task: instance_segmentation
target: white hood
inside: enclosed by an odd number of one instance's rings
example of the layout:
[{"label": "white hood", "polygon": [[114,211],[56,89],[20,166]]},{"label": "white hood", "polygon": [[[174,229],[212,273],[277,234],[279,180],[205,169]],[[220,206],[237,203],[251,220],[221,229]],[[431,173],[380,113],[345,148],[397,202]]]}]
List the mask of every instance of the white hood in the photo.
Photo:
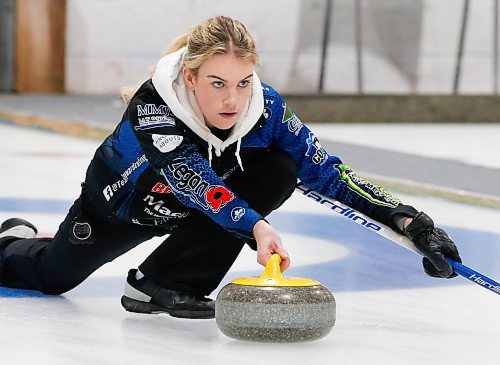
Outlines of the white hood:
[{"label": "white hood", "polygon": [[225,148],[235,142],[238,142],[237,147],[236,156],[241,167],[241,160],[239,155],[239,151],[242,137],[252,129],[263,113],[264,106],[263,93],[261,83],[255,71],[253,73],[253,86],[249,100],[242,114],[233,127],[227,139],[223,141],[211,133],[210,129],[206,125],[202,114],[195,99],[194,93],[187,88],[182,75],[183,59],[187,48],[185,47],[160,59],[156,67],[152,80],[154,86],[158,93],[175,115],[185,123],[188,127],[209,144],[209,159],[211,162],[212,150],[213,147],[217,156],[221,155]]}]

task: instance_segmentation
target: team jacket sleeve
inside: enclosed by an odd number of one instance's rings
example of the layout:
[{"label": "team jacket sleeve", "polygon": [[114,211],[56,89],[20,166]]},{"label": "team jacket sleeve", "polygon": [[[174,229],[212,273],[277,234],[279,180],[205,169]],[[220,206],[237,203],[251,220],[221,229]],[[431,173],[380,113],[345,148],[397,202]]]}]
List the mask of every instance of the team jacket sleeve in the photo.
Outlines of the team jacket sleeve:
[{"label": "team jacket sleeve", "polygon": [[[164,176],[177,199],[186,206],[203,212],[218,224],[231,233],[241,238],[252,238],[252,229],[256,222],[262,218],[258,213],[251,209],[245,201],[237,197],[224,183],[211,168],[208,162],[198,151],[196,147],[182,132],[176,124],[176,119],[166,106],[147,102],[138,97],[128,106],[128,118],[132,128],[151,166]],[[148,115],[148,120],[144,119],[143,111],[151,113],[156,111],[158,115]]]},{"label": "team jacket sleeve", "polygon": [[397,198],[392,195],[382,187],[375,185],[360,177],[347,165],[343,163],[339,157],[329,155],[313,132],[306,127],[279,96],[275,103],[277,118],[273,125],[273,144],[285,151],[293,158],[297,165],[298,177],[305,185],[324,195],[335,199],[397,231],[401,231],[395,224],[395,215],[414,217],[418,212],[412,207],[404,204]]}]

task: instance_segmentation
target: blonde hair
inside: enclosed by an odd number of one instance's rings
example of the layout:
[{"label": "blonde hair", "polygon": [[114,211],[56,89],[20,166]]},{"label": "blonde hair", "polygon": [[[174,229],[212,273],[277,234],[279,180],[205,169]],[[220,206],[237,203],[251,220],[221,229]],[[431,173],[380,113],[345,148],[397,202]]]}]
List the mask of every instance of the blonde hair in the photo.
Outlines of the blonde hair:
[{"label": "blonde hair", "polygon": [[[218,16],[208,19],[198,25],[189,32],[182,35],[175,39],[169,46],[164,54],[169,54],[175,52],[184,47],[188,47],[184,59],[184,66],[191,70],[193,74],[197,75],[199,69],[203,63],[213,55],[233,54],[239,58],[250,61],[258,66],[259,60],[255,39],[243,24],[239,21],[226,16]],[[133,96],[136,90],[132,88],[127,88],[122,90],[121,96],[127,105]],[[154,73],[154,66],[150,71],[151,75]]]}]

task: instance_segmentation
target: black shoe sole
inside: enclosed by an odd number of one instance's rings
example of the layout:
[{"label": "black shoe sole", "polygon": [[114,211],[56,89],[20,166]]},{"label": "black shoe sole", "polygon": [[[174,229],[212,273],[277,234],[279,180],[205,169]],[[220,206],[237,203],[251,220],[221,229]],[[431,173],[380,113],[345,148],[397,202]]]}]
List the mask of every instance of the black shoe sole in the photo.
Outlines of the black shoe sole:
[{"label": "black shoe sole", "polygon": [[172,309],[146,302],[133,299],[126,296],[121,296],[121,303],[123,307],[126,311],[137,313],[157,314],[162,313],[166,313],[173,317],[181,318],[200,319],[211,319],[215,318],[215,311],[213,310],[200,311],[182,310],[178,310]]},{"label": "black shoe sole", "polygon": [[19,218],[11,218],[6,220],[1,224],[0,229],[0,233],[2,233],[7,230],[11,228],[13,228],[17,226],[25,226],[31,228],[37,235],[38,231],[37,228],[31,223],[23,219]]}]

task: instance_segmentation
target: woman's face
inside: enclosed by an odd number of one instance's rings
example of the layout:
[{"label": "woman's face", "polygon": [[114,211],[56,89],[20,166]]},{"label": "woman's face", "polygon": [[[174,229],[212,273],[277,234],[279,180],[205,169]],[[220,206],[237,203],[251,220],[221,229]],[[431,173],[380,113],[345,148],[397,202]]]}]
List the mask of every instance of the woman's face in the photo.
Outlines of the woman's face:
[{"label": "woman's face", "polygon": [[205,119],[205,122],[208,127],[215,127],[221,129],[228,129],[232,127],[241,114],[250,96],[252,88],[253,62],[239,58],[230,53],[225,55],[214,55],[202,64],[196,77],[188,68],[183,68],[183,74],[186,84],[194,93],[197,102]]}]

